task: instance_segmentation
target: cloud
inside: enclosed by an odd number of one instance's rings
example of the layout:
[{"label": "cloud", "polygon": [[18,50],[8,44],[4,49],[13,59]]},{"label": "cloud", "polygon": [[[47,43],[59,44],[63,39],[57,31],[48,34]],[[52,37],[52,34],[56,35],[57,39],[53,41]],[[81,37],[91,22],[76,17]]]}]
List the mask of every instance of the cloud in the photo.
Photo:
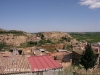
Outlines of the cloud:
[{"label": "cloud", "polygon": [[100,0],[80,0],[79,4],[82,5],[89,6],[90,9],[95,9],[100,8]]}]

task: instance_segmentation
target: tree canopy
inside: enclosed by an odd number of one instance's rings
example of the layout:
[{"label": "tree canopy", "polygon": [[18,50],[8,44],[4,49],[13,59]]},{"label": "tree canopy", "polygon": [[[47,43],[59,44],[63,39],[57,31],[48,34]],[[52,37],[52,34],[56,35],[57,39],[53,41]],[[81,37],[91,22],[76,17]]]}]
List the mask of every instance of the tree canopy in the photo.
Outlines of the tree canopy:
[{"label": "tree canopy", "polygon": [[80,59],[80,63],[83,67],[84,65],[84,67],[86,70],[86,72],[89,68],[93,68],[96,64],[97,60],[97,55],[95,54],[94,53],[91,47],[92,46],[88,44],[85,49],[85,50],[81,56]]},{"label": "tree canopy", "polygon": [[5,43],[1,42],[0,45],[0,50],[1,50],[5,47]]}]

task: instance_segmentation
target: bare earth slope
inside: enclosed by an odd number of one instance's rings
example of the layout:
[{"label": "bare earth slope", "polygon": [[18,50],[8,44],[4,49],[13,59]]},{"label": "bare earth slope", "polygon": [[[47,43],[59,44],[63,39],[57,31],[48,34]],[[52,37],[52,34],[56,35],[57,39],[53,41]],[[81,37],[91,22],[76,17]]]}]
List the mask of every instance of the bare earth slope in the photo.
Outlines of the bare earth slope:
[{"label": "bare earth slope", "polygon": [[33,41],[40,37],[41,36],[37,36],[41,34],[44,35],[45,39],[49,39],[53,41],[58,41],[58,40],[62,38],[60,37],[72,38],[68,33],[62,32],[41,32],[34,34],[29,33],[21,31],[13,30],[8,31],[3,29],[1,29],[0,32],[0,42],[5,42],[7,45],[20,46],[20,44],[26,43],[28,41]]}]

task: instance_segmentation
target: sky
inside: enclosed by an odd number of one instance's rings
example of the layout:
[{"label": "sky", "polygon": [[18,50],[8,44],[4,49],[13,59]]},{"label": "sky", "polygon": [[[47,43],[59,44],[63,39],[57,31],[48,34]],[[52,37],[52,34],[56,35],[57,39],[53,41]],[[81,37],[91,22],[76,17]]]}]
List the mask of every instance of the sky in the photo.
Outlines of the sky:
[{"label": "sky", "polygon": [[20,30],[28,32],[37,32],[50,31],[54,31],[71,32],[93,32],[100,31],[100,0],[0,0],[0,28],[7,30]]}]

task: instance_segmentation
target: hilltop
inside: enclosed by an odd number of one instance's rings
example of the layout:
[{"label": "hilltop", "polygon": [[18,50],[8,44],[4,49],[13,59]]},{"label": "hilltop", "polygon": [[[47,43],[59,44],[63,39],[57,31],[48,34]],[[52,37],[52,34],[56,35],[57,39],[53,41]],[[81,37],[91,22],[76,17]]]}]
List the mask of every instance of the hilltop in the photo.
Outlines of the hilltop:
[{"label": "hilltop", "polygon": [[69,38],[73,38],[67,33],[63,32],[39,32],[38,35],[44,35],[45,39],[58,40],[59,40],[63,37]]},{"label": "hilltop", "polygon": [[7,31],[5,30],[1,28],[0,27],[0,31]]}]

